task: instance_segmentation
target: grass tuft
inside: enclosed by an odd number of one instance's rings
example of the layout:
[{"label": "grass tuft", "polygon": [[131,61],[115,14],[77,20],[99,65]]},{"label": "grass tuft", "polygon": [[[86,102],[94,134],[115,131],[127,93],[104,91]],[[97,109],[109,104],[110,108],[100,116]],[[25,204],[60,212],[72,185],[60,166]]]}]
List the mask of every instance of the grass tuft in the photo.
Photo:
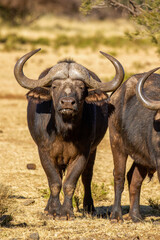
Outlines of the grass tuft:
[{"label": "grass tuft", "polygon": [[41,195],[42,198],[49,199],[50,194],[50,190],[46,188],[47,189],[39,189],[39,191]]},{"label": "grass tuft", "polygon": [[104,183],[100,184],[102,185],[95,184],[97,183],[92,183],[92,195],[94,200],[99,202],[100,201],[104,201],[108,200],[108,195],[109,191],[107,187],[106,187]]},{"label": "grass tuft", "polygon": [[160,206],[158,202],[158,200],[154,200],[150,198],[148,200],[149,205],[153,208],[153,209],[158,210],[160,211]]},{"label": "grass tuft", "polygon": [[0,183],[0,217],[5,213],[8,211],[10,199],[9,197],[11,196],[11,191],[9,187],[4,185]]}]

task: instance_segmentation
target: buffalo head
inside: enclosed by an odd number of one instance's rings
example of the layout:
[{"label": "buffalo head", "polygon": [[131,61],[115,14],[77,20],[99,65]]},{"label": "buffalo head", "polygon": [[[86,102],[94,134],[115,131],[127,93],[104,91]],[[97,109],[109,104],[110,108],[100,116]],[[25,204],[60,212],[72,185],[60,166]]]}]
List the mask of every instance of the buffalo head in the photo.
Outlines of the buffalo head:
[{"label": "buffalo head", "polygon": [[116,71],[116,75],[114,79],[110,82],[102,83],[96,74],[79,64],[73,61],[69,60],[65,60],[58,63],[54,66],[44,71],[40,76],[38,80],[33,80],[26,77],[23,72],[23,67],[26,61],[33,55],[41,49],[38,49],[28,53],[18,60],[15,66],[14,73],[17,80],[19,84],[23,87],[32,90],[27,94],[28,98],[33,98],[40,102],[52,99],[55,111],[59,114],[65,119],[72,118],[76,116],[82,110],[84,101],[88,103],[98,103],[106,99],[107,99],[107,95],[104,93],[113,91],[117,89],[123,80],[124,76],[123,68],[119,62],[113,57],[105,53],[101,52],[104,56],[108,58],[113,64]]}]

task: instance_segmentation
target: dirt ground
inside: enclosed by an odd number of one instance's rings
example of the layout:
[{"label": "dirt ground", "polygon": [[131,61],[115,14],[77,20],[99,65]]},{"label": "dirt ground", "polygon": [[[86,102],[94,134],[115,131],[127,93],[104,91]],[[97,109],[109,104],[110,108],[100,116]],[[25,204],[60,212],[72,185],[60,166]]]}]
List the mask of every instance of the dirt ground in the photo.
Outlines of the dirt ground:
[{"label": "dirt ground", "polygon": [[[0,185],[8,187],[11,193],[7,200],[8,202],[6,215],[12,215],[12,220],[8,226],[4,226],[0,228],[0,240],[16,239],[18,240],[35,239],[50,240],[54,239],[95,240],[105,239],[110,240],[130,239],[135,240],[156,240],[160,239],[160,210],[150,206],[149,201],[159,204],[160,194],[160,190],[156,173],[150,183],[146,178],[143,184],[141,198],[141,211],[145,221],[136,224],[126,219],[123,223],[111,224],[109,218],[109,214],[114,197],[113,180],[113,169],[112,156],[109,141],[108,132],[99,146],[94,169],[93,183],[99,186],[105,185],[105,199],[97,196],[94,201],[96,209],[98,213],[107,213],[105,218],[92,217],[74,209],[76,219],[73,221],[60,221],[47,218],[43,212],[47,202],[47,198],[44,193],[48,190],[47,180],[39,160],[37,149],[29,133],[27,126],[26,115],[27,101],[25,97],[27,91],[19,86],[14,78],[13,73],[14,64],[19,57],[27,52],[22,50],[9,52],[1,51],[0,68],[1,89],[0,96]],[[55,54],[49,50],[44,54],[39,54],[27,63],[25,69],[26,75],[33,78],[37,78],[38,74],[45,68],[54,64],[58,60],[69,54],[79,62],[94,71],[103,78],[107,74],[110,76],[114,75],[112,66],[106,64],[106,60],[89,49],[78,50],[71,48],[66,52],[61,49]],[[127,71],[134,65],[135,61],[146,62],[146,58],[149,65],[143,67],[139,71],[145,71],[158,66],[159,62],[159,58],[156,54],[154,49],[140,50],[138,52],[130,51],[126,54],[122,49],[118,51],[118,57]],[[129,209],[129,201],[127,185],[126,182],[122,198],[123,212],[125,216]],[[36,164],[36,170],[28,170],[26,166],[29,162]],[[127,170],[133,161],[128,159]],[[107,48],[103,47],[98,50],[103,50],[107,52]],[[80,204],[80,211],[82,208],[82,204]],[[137,71],[135,67],[132,71]]]}]

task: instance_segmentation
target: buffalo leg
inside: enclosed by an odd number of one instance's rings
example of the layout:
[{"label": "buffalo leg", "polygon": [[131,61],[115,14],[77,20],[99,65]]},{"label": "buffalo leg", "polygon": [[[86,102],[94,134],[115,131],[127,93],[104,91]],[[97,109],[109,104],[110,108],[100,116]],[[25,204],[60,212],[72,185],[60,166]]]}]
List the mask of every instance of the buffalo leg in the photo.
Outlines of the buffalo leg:
[{"label": "buffalo leg", "polygon": [[93,167],[95,159],[96,154],[96,150],[92,153],[91,153],[87,164],[82,174],[82,180],[84,187],[84,196],[83,205],[84,211],[88,212],[89,213],[93,213],[95,210],[92,197],[91,190],[91,184],[93,173]]},{"label": "buffalo leg", "polygon": [[142,220],[142,218],[140,212],[139,206],[140,202],[140,195],[141,187],[142,183],[145,178],[147,174],[147,169],[144,167],[134,162],[131,168],[127,174],[128,183],[130,199],[130,209],[129,214],[132,220],[135,222]]},{"label": "buffalo leg", "polygon": [[114,199],[114,203],[112,207],[111,220],[112,221],[121,221],[123,220],[122,216],[121,203],[121,197],[124,187],[125,178],[126,164],[127,159],[128,155],[125,152],[123,146],[123,142],[120,136],[114,134],[113,137],[110,135],[111,146],[113,155],[114,167],[114,190],[115,194]]},{"label": "buffalo leg", "polygon": [[45,209],[45,212],[54,216],[54,217],[59,216],[60,212],[60,208],[61,206],[59,198],[59,194],[61,189],[62,183],[62,181],[59,173],[56,169],[52,163],[48,153],[45,151],[39,150],[39,153],[42,165],[48,179],[48,182],[50,190],[50,196],[47,205]]},{"label": "buffalo leg", "polygon": [[76,187],[77,182],[84,169],[87,162],[87,160],[84,156],[80,156],[68,166],[67,170],[67,174],[64,181],[63,185],[64,199],[63,205],[62,205],[60,214],[62,219],[70,219],[74,218],[72,202],[72,198]]}]

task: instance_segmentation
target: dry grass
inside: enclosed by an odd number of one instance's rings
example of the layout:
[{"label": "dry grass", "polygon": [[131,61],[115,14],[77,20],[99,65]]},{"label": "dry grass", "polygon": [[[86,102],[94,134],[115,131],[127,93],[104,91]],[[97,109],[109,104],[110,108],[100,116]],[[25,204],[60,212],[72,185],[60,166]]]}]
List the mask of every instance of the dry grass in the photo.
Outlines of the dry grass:
[{"label": "dry grass", "polygon": [[[156,174],[150,183],[147,178],[142,186],[141,205],[141,210],[145,219],[142,223],[134,224],[130,221],[126,221],[122,224],[111,224],[108,218],[107,219],[92,217],[77,211],[75,202],[75,211],[76,219],[73,221],[54,221],[45,217],[43,211],[47,201],[48,186],[46,177],[40,163],[36,147],[32,140],[27,127],[26,114],[27,101],[25,99],[26,90],[21,88],[16,82],[13,75],[13,70],[16,59],[34,47],[29,44],[22,47],[20,51],[1,52],[0,71],[1,85],[0,100],[1,104],[0,125],[0,163],[1,169],[0,184],[12,189],[12,195],[15,197],[9,199],[6,194],[6,214],[11,214],[13,219],[10,223],[10,227],[4,227],[0,228],[0,240],[17,239],[29,239],[30,234],[37,232],[42,240],[63,239],[86,240],[97,239],[108,239],[112,240],[125,239],[143,240],[160,239],[160,213],[158,208],[153,206],[159,203],[160,195],[159,186]],[[31,36],[35,38],[45,36],[51,37],[59,33],[65,33],[70,36],[78,33],[83,35],[92,34],[96,31],[102,31],[108,36],[118,35],[123,36],[124,32],[133,27],[128,23],[121,21],[117,29],[118,22],[106,22],[108,21],[81,24],[73,21],[54,19],[49,18],[41,19],[30,28],[26,27],[18,29],[11,29],[7,26],[1,29],[1,33],[14,32],[18,31],[22,35]],[[99,53],[94,51],[89,47],[78,50],[71,46],[61,48],[55,52],[51,47],[44,47],[45,52],[34,57],[26,65],[24,70],[28,77],[36,78],[43,69],[49,66],[54,65],[57,61],[66,57],[70,57],[94,71],[103,79],[114,76],[112,65],[105,60]],[[109,213],[113,200],[114,195],[113,182],[113,168],[112,157],[107,133],[105,137],[99,146],[94,170],[93,183],[93,188],[95,205],[99,213]],[[146,71],[159,65],[159,59],[155,52],[155,49],[151,47],[147,49],[137,46],[137,49],[132,49],[123,48],[116,50],[117,57],[123,65],[128,73]],[[127,184],[125,184],[122,201],[124,215],[128,210],[129,200],[128,195]],[[81,182],[79,182],[76,191],[76,196],[78,200],[78,207],[82,210],[82,196],[83,194]],[[100,46],[99,50],[107,52],[115,51],[115,49],[107,46]],[[35,163],[37,167],[35,171],[26,169],[27,163]],[[30,205],[27,206],[23,204],[28,200],[36,200]],[[132,162],[129,158],[127,170]]]}]

